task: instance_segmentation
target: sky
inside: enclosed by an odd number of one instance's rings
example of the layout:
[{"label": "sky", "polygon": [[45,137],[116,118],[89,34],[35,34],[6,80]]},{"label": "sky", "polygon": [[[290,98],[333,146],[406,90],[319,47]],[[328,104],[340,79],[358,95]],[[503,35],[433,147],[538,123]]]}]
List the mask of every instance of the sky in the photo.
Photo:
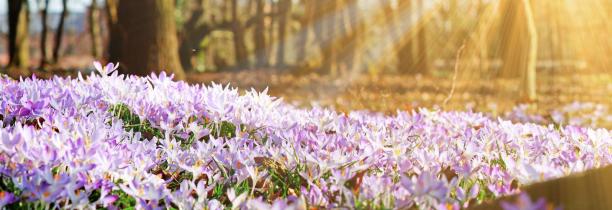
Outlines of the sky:
[{"label": "sky", "polygon": [[[91,0],[68,0],[68,7],[69,11],[74,12],[85,12],[87,7],[91,4]],[[61,0],[49,0],[50,4],[49,10],[52,14],[53,13],[61,12],[62,8]],[[43,1],[37,0],[29,0],[30,6],[31,11],[35,11],[39,9],[39,5],[38,3]],[[0,14],[6,14],[7,10],[7,0],[0,0]]]}]

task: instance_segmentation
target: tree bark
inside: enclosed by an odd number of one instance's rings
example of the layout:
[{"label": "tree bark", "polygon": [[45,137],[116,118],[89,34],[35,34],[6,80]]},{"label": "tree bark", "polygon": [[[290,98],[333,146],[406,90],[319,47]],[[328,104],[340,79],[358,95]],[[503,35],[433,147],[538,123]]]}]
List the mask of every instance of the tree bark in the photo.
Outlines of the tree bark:
[{"label": "tree bark", "polygon": [[181,80],[186,78],[178,56],[178,47],[174,14],[174,2],[165,0],[155,0],[141,1],[123,0],[119,2],[117,14],[118,20],[118,25],[121,35],[121,46],[115,46],[120,48],[120,56],[118,57],[121,62],[122,72],[139,75],[147,75],[152,72],[159,73],[162,71],[175,75],[174,79]]},{"label": "tree bark", "polygon": [[89,31],[91,38],[91,52],[94,59],[99,59],[102,55],[102,42],[100,33],[101,33],[100,25],[99,20],[100,22],[100,12],[98,6],[98,1],[96,0],[92,0],[92,2],[89,9]]},{"label": "tree bark", "polygon": [[523,95],[528,100],[532,102],[537,99],[536,88],[536,67],[538,46],[537,33],[530,0],[522,0],[523,8],[526,18],[526,22],[529,40],[528,49],[528,55],[527,62],[525,71]]},{"label": "tree bark", "polygon": [[347,69],[352,72],[358,70],[360,61],[360,55],[359,51],[361,47],[361,41],[363,30],[363,21],[359,13],[358,8],[358,0],[347,0],[347,6],[349,19],[348,23],[351,29],[351,33],[348,38],[350,43],[347,48]]},{"label": "tree bark", "polygon": [[520,93],[522,98],[532,101],[536,99],[535,88],[535,76],[537,56],[537,35],[529,0],[522,0],[518,1],[512,0],[505,0],[502,7],[508,14],[502,18],[502,30],[500,30],[502,34],[501,43],[501,55],[503,63],[499,76],[503,78],[521,78],[522,87]]},{"label": "tree bark", "polygon": [[336,12],[337,8],[337,0],[326,0],[318,3],[322,7],[323,14],[326,14],[323,21],[326,32],[321,43],[323,59],[321,69],[321,73],[327,74],[337,75],[336,63],[337,55],[336,53],[335,38],[337,38],[336,33],[336,28],[337,16]]},{"label": "tree bark", "polygon": [[418,40],[417,45],[418,43],[418,57],[416,67],[415,69],[417,73],[426,74],[428,73],[429,63],[429,59],[428,55],[426,27],[427,25],[425,22],[425,0],[419,0],[418,5],[418,14],[420,18],[421,24],[418,28],[417,36]]},{"label": "tree bark", "polygon": [[269,65],[268,60],[266,54],[267,49],[266,48],[265,22],[265,17],[264,13],[265,5],[265,0],[256,0],[256,5],[255,23],[253,35],[254,46],[255,62],[257,67],[264,67]]},{"label": "tree bark", "polygon": [[204,25],[198,25],[204,13],[203,5],[199,1],[195,1],[194,7],[190,17],[183,25],[182,30],[180,34],[179,55],[181,64],[185,71],[192,71],[193,69],[192,58],[197,51],[197,48],[199,48],[199,43],[208,33],[209,29]]},{"label": "tree bark", "polygon": [[[354,49],[355,41],[354,36],[356,31],[354,29],[352,25],[356,25],[357,19],[353,20],[350,19],[354,17],[350,13],[350,7],[355,6],[356,2],[343,0],[344,1],[338,1],[334,14],[336,17],[336,26],[337,30],[333,46],[337,47],[336,54],[336,73],[340,76],[347,76],[346,72],[347,73],[352,66],[353,59],[350,55]],[[350,22],[353,21],[354,23]]]},{"label": "tree bark", "polygon": [[528,48],[526,26],[524,23],[526,22],[524,12],[521,8],[522,1],[508,0],[503,0],[500,4],[500,10],[505,12],[502,18],[501,29],[499,30],[500,36],[500,54],[503,64],[498,76],[505,78],[517,78],[522,76],[522,69],[526,69],[526,62],[527,54],[526,50]]},{"label": "tree bark", "polygon": [[[487,75],[489,67],[489,60],[488,29],[489,21],[481,19],[478,24],[478,31],[477,35],[479,62],[479,75]],[[487,4],[484,0],[479,0],[478,13],[478,17],[482,17],[486,14],[486,10]]]},{"label": "tree bark", "polygon": [[231,0],[231,12],[233,25],[232,23],[233,38],[235,55],[236,68],[243,68],[248,67],[248,58],[244,36],[244,27],[242,23],[239,18],[238,11],[238,4],[237,0]]},{"label": "tree bark", "polygon": [[62,0],[62,6],[63,6],[60,18],[57,29],[56,30],[55,42],[53,50],[53,63],[57,63],[59,60],[59,53],[61,46],[64,30],[65,20],[68,14],[67,1],[68,0]]},{"label": "tree bark", "polygon": [[322,54],[323,54],[325,47],[326,34],[325,31],[325,19],[323,18],[327,18],[328,14],[326,14],[325,0],[313,0],[312,3],[313,9],[313,13],[316,13],[317,17],[314,22],[312,28],[313,26],[315,38]]},{"label": "tree bark", "polygon": [[48,24],[47,26],[48,12],[49,4],[49,0],[45,0],[44,3],[44,7],[42,11],[41,12],[41,28],[42,28],[40,37],[41,39],[40,44],[41,58],[39,66],[39,69],[45,69],[45,67],[48,63],[48,57],[47,50],[48,52],[47,44]]},{"label": "tree bark", "polygon": [[288,15],[290,14],[292,3],[291,5],[291,0],[280,0],[278,4],[278,31],[278,44],[276,60],[276,65],[278,68],[282,68],[286,65],[285,60],[285,52],[286,36],[285,38],[287,28],[288,20]]},{"label": "tree bark", "polygon": [[21,76],[28,74],[29,60],[28,24],[28,6],[26,0],[9,0],[8,4],[9,22],[9,58],[8,73],[15,78]]},{"label": "tree bark", "polygon": [[[612,176],[612,166],[606,166],[589,170],[579,173],[575,173],[555,179],[539,182],[524,186],[520,186],[520,191],[528,196],[535,204],[538,199],[545,199],[546,203],[545,209],[570,209],[589,210],[612,209],[612,200],[608,198],[612,197],[612,179],[609,178]],[[517,200],[520,195],[515,194],[502,197],[469,207],[468,210],[503,210],[502,202],[518,204]]]},{"label": "tree bark", "polygon": [[300,21],[300,27],[301,27],[300,31],[297,35],[296,41],[294,45],[296,46],[296,59],[297,59],[296,63],[300,66],[305,65],[307,61],[306,55],[307,47],[309,39],[310,27],[312,27],[312,22],[314,13],[312,0],[303,0],[302,2],[304,9],[304,13]]},{"label": "tree bark", "polygon": [[395,13],[392,7],[390,0],[381,0],[379,1],[383,9],[385,21],[385,26],[387,29],[389,34],[389,40],[392,44],[398,41],[399,39],[399,35],[397,31],[396,18]]},{"label": "tree bark", "polygon": [[414,19],[412,4],[412,0],[399,0],[398,9],[400,17],[409,17],[406,24],[410,25],[409,31],[399,39],[400,46],[397,52],[397,71],[401,73],[416,73],[415,68],[414,44],[416,41],[415,34],[417,34],[413,31],[417,28]]},{"label": "tree bark", "polygon": [[268,37],[265,49],[266,49],[266,56],[268,65],[271,61],[273,53],[274,50],[272,46],[274,42],[274,37],[276,30],[274,30],[277,19],[276,20],[277,5],[276,0],[270,0],[269,3],[269,9],[268,13],[272,15],[269,16],[269,24],[267,34],[268,32]]},{"label": "tree bark", "polygon": [[105,56],[108,62],[118,62],[121,55],[121,49],[120,49],[122,38],[122,34],[118,25],[118,0],[105,0],[106,6],[105,4],[106,20],[107,26],[109,31],[108,40],[106,47],[106,54]]}]

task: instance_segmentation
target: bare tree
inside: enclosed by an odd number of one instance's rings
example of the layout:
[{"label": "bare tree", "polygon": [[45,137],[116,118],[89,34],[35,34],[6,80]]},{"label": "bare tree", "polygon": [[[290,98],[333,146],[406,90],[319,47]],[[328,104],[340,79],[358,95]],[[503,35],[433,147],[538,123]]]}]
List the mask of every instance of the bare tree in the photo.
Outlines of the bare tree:
[{"label": "bare tree", "polygon": [[[224,19],[220,20],[216,20],[213,15],[212,20],[206,21],[205,15],[209,13],[212,10],[206,10],[207,6],[206,2],[194,1],[194,4],[190,6],[192,11],[190,15],[184,23],[179,33],[180,42],[179,47],[179,52],[182,66],[187,71],[193,70],[192,58],[200,49],[201,42],[214,31],[233,31],[233,21],[229,21]],[[226,66],[224,63],[222,66]]]},{"label": "bare tree", "polygon": [[314,32],[315,37],[322,55],[326,46],[325,45],[326,35],[324,22],[327,15],[325,9],[326,11],[325,3],[327,2],[324,0],[314,0],[311,2],[313,9],[313,13],[317,13],[317,17],[313,20],[315,21],[312,25]]},{"label": "bare tree", "polygon": [[277,20],[276,16],[277,12],[277,4],[276,0],[269,0],[268,13],[270,14],[268,17],[269,23],[267,32],[268,42],[267,42],[265,47],[266,51],[266,57],[268,60],[267,62],[269,63],[272,56],[274,50],[272,46],[276,31],[275,28],[276,23],[277,25]]},{"label": "bare tree", "polygon": [[49,0],[44,0],[44,6],[41,12],[41,32],[40,36],[41,39],[40,44],[41,58],[39,68],[43,70],[48,63],[48,59],[47,50],[48,52],[47,43],[48,26],[47,22],[48,16]]},{"label": "bare tree", "polygon": [[399,35],[397,31],[396,18],[395,12],[392,7],[391,2],[390,0],[380,0],[379,3],[380,3],[383,10],[385,22],[385,27],[387,28],[390,42],[393,43],[398,41],[399,39]]},{"label": "bare tree", "polygon": [[[478,30],[477,34],[479,65],[479,72],[481,75],[486,73],[489,68],[489,55],[488,34],[489,20],[485,20],[484,17],[479,20],[477,31]],[[483,0],[479,0],[477,12],[479,17],[483,17],[488,12],[486,12],[488,4]]]},{"label": "bare tree", "polygon": [[95,59],[99,59],[102,55],[102,43],[100,31],[101,31],[100,26],[100,12],[98,6],[98,1],[96,0],[92,0],[92,2],[89,9],[89,14],[88,18],[89,24],[89,31],[91,38],[91,49],[92,55]]},{"label": "bare tree", "polygon": [[62,6],[63,6],[60,18],[56,31],[54,48],[53,49],[53,63],[57,63],[59,60],[59,53],[61,46],[63,35],[64,30],[65,20],[68,14],[67,1],[68,0],[62,0]]},{"label": "bare tree", "polygon": [[119,1],[117,14],[118,22],[117,22],[121,36],[120,54],[119,59],[122,63],[122,67],[121,71],[138,75],[147,75],[152,72],[159,72],[164,71],[175,74],[175,79],[184,79],[185,75],[178,56],[178,47],[174,14],[174,2],[165,0],[136,1],[128,0]]},{"label": "bare tree", "polygon": [[114,62],[118,62],[121,55],[121,49],[120,49],[122,38],[120,29],[118,23],[118,0],[105,0],[106,23],[109,31],[108,36],[108,41],[106,45],[106,54],[105,56],[108,61]]},{"label": "bare tree", "polygon": [[397,54],[397,71],[404,73],[413,73],[415,66],[414,46],[415,38],[415,33],[413,31],[415,27],[413,17],[412,0],[399,0],[398,8],[398,12],[399,16],[404,17],[408,17],[407,23],[403,23],[411,26],[410,31],[398,39],[399,47]]},{"label": "bare tree", "polygon": [[210,33],[209,25],[200,23],[204,15],[204,8],[201,1],[194,1],[195,3],[191,9],[192,9],[190,17],[185,21],[179,34],[180,41],[179,48],[179,53],[182,67],[187,71],[193,70],[192,57],[194,53],[196,53],[199,48],[199,44],[202,39]]},{"label": "bare tree", "polygon": [[361,50],[361,45],[364,25],[361,17],[358,10],[359,5],[358,4],[358,0],[347,0],[346,5],[347,3],[347,8],[349,19],[348,23],[351,30],[349,37],[348,36],[349,44],[346,50],[347,51],[346,58],[348,60],[347,64],[347,69],[351,71],[355,70],[359,67],[358,65],[360,61],[360,55],[359,51]]},{"label": "bare tree", "polygon": [[276,59],[276,63],[277,67],[281,68],[285,66],[285,46],[286,42],[285,37],[287,29],[288,20],[288,16],[291,11],[292,4],[291,0],[280,0],[278,4],[278,12],[277,16],[278,20],[278,46]]},{"label": "bare tree", "polygon": [[233,37],[235,56],[236,66],[239,68],[248,67],[248,56],[244,37],[245,31],[243,24],[239,17],[239,6],[237,0],[231,0],[231,9],[232,25]]},{"label": "bare tree", "polygon": [[318,21],[315,25],[315,33],[319,41],[319,47],[321,48],[322,56],[322,64],[320,69],[320,73],[329,74],[327,73],[335,74],[337,73],[335,67],[337,57],[336,46],[336,30],[337,16],[336,12],[337,8],[337,0],[318,0],[316,6],[317,10],[320,11],[320,17]]},{"label": "bare tree", "polygon": [[524,86],[522,95],[530,101],[534,101],[537,99],[536,88],[536,70],[537,54],[538,46],[537,33],[530,0],[522,0],[523,8],[526,18],[526,22],[529,40],[528,49],[528,57],[525,72],[524,80],[523,82]]},{"label": "bare tree", "polygon": [[29,66],[29,52],[28,29],[28,5],[26,0],[9,0],[8,3],[9,27],[9,73],[17,75],[21,75],[27,73],[27,69]]},{"label": "bare tree", "polygon": [[427,29],[426,25],[427,20],[425,12],[425,0],[419,0],[417,9],[420,22],[421,25],[418,28],[417,36],[418,40],[417,42],[418,56],[417,63],[415,69],[417,73],[426,74],[428,73],[429,64],[429,60],[427,42],[427,35],[426,33]]},{"label": "bare tree", "polygon": [[302,3],[304,11],[299,21],[301,29],[297,36],[295,44],[296,48],[296,52],[297,64],[300,66],[305,65],[306,59],[307,46],[309,42],[310,29],[312,25],[314,13],[313,2],[312,0],[303,0]]},{"label": "bare tree", "polygon": [[523,87],[520,94],[526,99],[532,101],[536,99],[535,89],[535,85],[537,53],[537,34],[531,9],[530,1],[526,0],[515,1],[513,0],[506,0],[502,2],[502,8],[507,14],[502,19],[502,23],[500,32],[502,33],[501,43],[501,56],[503,60],[503,65],[500,74],[501,77],[510,78],[522,78]]},{"label": "bare tree", "polygon": [[253,39],[255,47],[254,46],[255,62],[255,66],[259,67],[269,66],[268,60],[266,54],[267,48],[266,50],[267,43],[266,45],[265,24],[265,0],[255,0],[256,2],[255,4],[256,10],[254,18],[254,26]]},{"label": "bare tree", "polygon": [[333,46],[337,47],[336,58],[336,69],[337,73],[343,76],[348,76],[346,73],[353,70],[356,52],[359,40],[358,40],[361,27],[360,24],[362,20],[358,17],[357,11],[358,3],[354,0],[343,0],[338,3],[335,13],[337,23],[336,25],[337,31]]}]

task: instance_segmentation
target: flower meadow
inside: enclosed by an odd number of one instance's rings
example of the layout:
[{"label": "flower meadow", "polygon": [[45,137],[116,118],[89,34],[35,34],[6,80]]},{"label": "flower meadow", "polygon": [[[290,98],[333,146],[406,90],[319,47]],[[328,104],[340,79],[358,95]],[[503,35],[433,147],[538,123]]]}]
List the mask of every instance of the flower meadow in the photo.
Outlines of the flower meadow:
[{"label": "flower meadow", "polygon": [[612,134],[608,129],[550,125],[544,126],[528,122],[516,123],[502,119],[493,119],[481,113],[426,110],[400,111],[392,116],[362,111],[343,113],[324,108],[300,109],[264,93],[251,90],[241,95],[235,88],[215,84],[204,86],[172,81],[172,77],[163,73],[146,77],[119,75],[111,63],[104,67],[96,63],[96,73],[72,79],[58,77],[48,80],[30,78],[17,81],[4,77],[0,77],[0,206],[13,209],[81,208],[194,209],[315,209],[339,208],[360,209],[461,209],[505,195],[519,193],[524,185],[607,165],[612,162]]},{"label": "flower meadow", "polygon": [[515,107],[509,112],[505,113],[504,118],[515,122],[524,123],[553,124],[558,126],[569,125],[588,127],[594,127],[592,128],[601,127],[610,128],[612,125],[612,114],[606,105],[587,102],[576,102],[551,110],[549,114],[545,115],[537,114],[530,110],[529,104],[521,104]]}]

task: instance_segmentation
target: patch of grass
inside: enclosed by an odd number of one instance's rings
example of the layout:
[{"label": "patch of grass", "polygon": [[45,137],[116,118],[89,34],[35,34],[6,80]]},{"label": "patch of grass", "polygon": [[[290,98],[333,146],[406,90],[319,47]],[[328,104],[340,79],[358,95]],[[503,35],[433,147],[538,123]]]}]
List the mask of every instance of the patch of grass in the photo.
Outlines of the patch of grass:
[{"label": "patch of grass", "polygon": [[251,191],[252,187],[252,183],[249,178],[233,186],[233,188],[235,191],[237,195],[239,195],[243,193],[248,193]]},{"label": "patch of grass", "polygon": [[101,193],[99,189],[97,189],[93,191],[92,192],[88,197],[89,202],[92,203],[98,201],[101,197]]},{"label": "patch of grass", "polygon": [[269,177],[271,184],[268,190],[268,195],[276,195],[285,198],[290,195],[297,195],[300,191],[301,187],[307,185],[307,181],[299,175],[301,168],[297,166],[295,169],[289,170],[282,165],[273,161],[274,160],[269,160],[263,164],[269,173]]},{"label": "patch of grass", "polygon": [[22,192],[21,191],[13,182],[10,178],[3,175],[0,175],[0,190],[14,194],[16,196],[21,195]]},{"label": "patch of grass", "polygon": [[[23,199],[21,199],[11,204],[5,206],[6,209],[27,210],[35,209],[36,210],[41,210],[45,209],[47,205],[52,206],[54,205],[52,204],[46,204],[40,201],[29,202]],[[13,194],[14,196],[18,198],[22,197],[22,191],[15,185],[11,179],[2,175],[0,178],[0,191],[8,192]]]},{"label": "patch of grass", "polygon": [[179,189],[181,184],[184,180],[192,180],[193,178],[193,173],[185,171],[181,171],[183,172],[174,173],[176,174],[172,176],[171,181],[167,184],[167,188],[174,191],[175,190]]},{"label": "patch of grass", "polygon": [[114,204],[117,208],[122,209],[135,209],[136,203],[136,199],[130,196],[126,193],[121,190],[115,190],[110,194],[119,196],[118,197],[118,199]]},{"label": "patch of grass", "polygon": [[206,126],[211,128],[211,135],[217,138],[222,137],[228,138],[232,138],[236,137],[236,126],[232,123],[227,121],[223,121],[219,123],[211,123],[210,126]]},{"label": "patch of grass", "polygon": [[123,128],[128,131],[131,130],[142,133],[144,138],[151,139],[154,137],[163,138],[164,136],[161,130],[153,127],[151,125],[147,120],[141,120],[138,115],[132,113],[127,105],[123,104],[116,104],[109,107],[109,112],[114,116],[122,120],[124,124]]},{"label": "patch of grass", "polygon": [[[140,119],[140,117],[132,112],[126,104],[120,104],[111,105],[108,111],[115,117],[122,120],[124,124],[123,128],[127,131],[133,131],[142,133],[144,138],[151,139],[154,137],[160,138],[164,138],[163,130],[153,127],[149,121]],[[177,139],[181,141],[181,146],[188,147],[197,140],[209,140],[211,136],[217,138],[224,138],[228,139],[236,137],[237,126],[229,121],[213,122],[204,121],[206,123],[199,125],[209,129],[210,129],[210,134],[199,139],[195,139],[195,134],[191,132],[187,138],[182,138],[177,136],[173,136]],[[240,131],[247,131],[246,125],[240,125]],[[197,117],[193,116],[189,118],[190,122],[196,121]],[[249,132],[251,136],[255,132],[253,131]]]},{"label": "patch of grass", "polygon": [[506,170],[506,165],[502,158],[500,157],[501,158],[494,159],[490,161],[490,165],[492,166],[494,165],[498,165],[504,170]]},{"label": "patch of grass", "polygon": [[216,183],[212,191],[210,198],[213,199],[221,200],[222,196],[224,196],[226,191],[224,184],[220,183]]}]

